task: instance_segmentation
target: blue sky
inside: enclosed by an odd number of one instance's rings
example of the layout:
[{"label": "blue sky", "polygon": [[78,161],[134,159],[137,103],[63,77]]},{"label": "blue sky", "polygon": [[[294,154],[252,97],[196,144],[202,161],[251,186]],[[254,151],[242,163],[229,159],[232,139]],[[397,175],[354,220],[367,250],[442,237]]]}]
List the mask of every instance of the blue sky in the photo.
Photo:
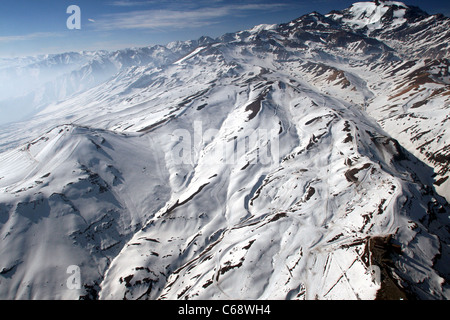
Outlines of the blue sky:
[{"label": "blue sky", "polygon": [[[141,0],[0,0],[0,57],[10,57],[74,51],[103,49],[108,50],[165,43],[176,40],[196,39],[203,35],[216,37],[228,32],[232,32],[250,28],[255,25],[263,23],[280,23],[287,22],[304,14],[316,11],[324,14],[334,9],[344,9],[357,1],[317,0],[281,0],[277,1],[259,0]],[[450,17],[450,5],[448,0],[411,0],[404,3],[418,6],[431,14],[440,12]],[[78,5],[81,10],[81,30],[67,30],[66,22],[70,15],[66,12],[68,5]]]}]

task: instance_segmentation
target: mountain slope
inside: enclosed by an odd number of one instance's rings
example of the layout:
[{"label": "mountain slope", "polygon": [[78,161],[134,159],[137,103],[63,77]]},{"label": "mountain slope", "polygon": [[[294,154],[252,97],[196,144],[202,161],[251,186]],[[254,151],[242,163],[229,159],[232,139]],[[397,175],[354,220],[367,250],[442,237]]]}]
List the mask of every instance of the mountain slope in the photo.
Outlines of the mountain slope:
[{"label": "mountain slope", "polygon": [[[147,138],[121,136],[113,133],[65,125],[54,129],[20,149],[2,155],[1,188],[2,216],[2,259],[0,268],[2,276],[2,299],[31,299],[78,298],[79,292],[60,289],[66,287],[67,269],[70,265],[81,265],[88,286],[99,282],[98,275],[103,273],[109,262],[120,250],[124,244],[149,216],[165,203],[168,191],[165,184],[164,167],[155,172],[148,171],[147,166],[157,167],[160,162],[157,158],[158,151]],[[127,158],[130,153],[137,155],[132,159]]]},{"label": "mountain slope", "polygon": [[[426,28],[443,28],[449,18],[431,15],[397,2],[357,3],[350,8],[324,15],[314,12],[283,25],[264,25],[220,37],[159,47],[157,57],[149,53],[141,62],[134,59],[136,50],[122,51],[120,61],[132,61],[104,82],[67,99],[47,105],[29,121],[11,125],[1,132],[3,144],[0,159],[0,297],[7,299],[53,298],[152,299],[398,299],[402,298],[443,299],[449,298],[449,207],[446,201],[446,138],[445,122],[448,117],[448,52],[444,44],[427,51],[423,43]],[[74,291],[67,286],[68,266],[80,266],[82,287]],[[27,133],[16,128],[26,125]]]},{"label": "mountain slope", "polygon": [[[400,3],[387,1],[378,3],[358,3],[343,11],[330,13],[326,16],[342,23],[348,28],[354,28],[356,32],[364,33],[383,42],[395,51],[400,60],[390,64],[382,63],[373,66],[380,77],[372,87],[375,97],[366,105],[368,113],[382,125],[384,129],[410,151],[435,169],[436,178],[435,182],[439,192],[449,200],[448,185],[448,147],[445,142],[449,139],[445,125],[450,104],[449,89],[449,60],[450,19],[441,15],[430,15],[418,8]],[[354,21],[360,21],[355,25]]]}]

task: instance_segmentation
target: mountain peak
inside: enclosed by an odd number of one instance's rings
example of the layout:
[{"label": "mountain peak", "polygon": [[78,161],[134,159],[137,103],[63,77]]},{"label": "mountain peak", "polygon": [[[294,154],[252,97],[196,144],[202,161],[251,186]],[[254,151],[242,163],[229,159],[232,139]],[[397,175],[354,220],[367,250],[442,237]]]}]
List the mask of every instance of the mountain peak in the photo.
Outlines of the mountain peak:
[{"label": "mountain peak", "polygon": [[[409,7],[402,2],[396,1],[376,0],[373,0],[375,1],[371,1],[377,6],[397,6],[405,8],[407,8]],[[364,2],[360,2],[358,3],[362,3]]]},{"label": "mountain peak", "polygon": [[354,29],[366,29],[370,32],[376,30],[388,27],[389,28],[395,28],[400,26],[407,22],[414,22],[417,20],[428,16],[428,14],[417,7],[412,6],[408,6],[402,2],[396,1],[388,1],[377,0],[370,2],[357,2],[348,8],[341,11],[332,11],[327,16],[348,26]]}]

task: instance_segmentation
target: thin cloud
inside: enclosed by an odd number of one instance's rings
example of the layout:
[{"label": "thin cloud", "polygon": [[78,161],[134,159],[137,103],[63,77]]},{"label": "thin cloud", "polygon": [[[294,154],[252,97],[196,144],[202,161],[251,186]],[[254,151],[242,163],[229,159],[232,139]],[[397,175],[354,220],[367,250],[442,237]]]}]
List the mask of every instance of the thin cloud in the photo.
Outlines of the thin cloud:
[{"label": "thin cloud", "polygon": [[42,38],[47,38],[58,37],[62,36],[62,34],[54,32],[35,32],[37,33],[33,33],[24,35],[4,36],[0,36],[0,42],[8,42],[25,41],[37,39]]},{"label": "thin cloud", "polygon": [[126,7],[139,6],[148,4],[151,1],[144,1],[146,2],[138,1],[114,1],[108,4],[112,6]]},{"label": "thin cloud", "polygon": [[180,2],[179,0],[146,0],[142,1],[124,0],[115,0],[107,4],[111,6],[124,7],[133,7],[140,6],[157,5],[158,7],[165,6],[175,6],[179,8],[181,6],[185,7],[192,6],[203,6],[209,4],[220,3],[225,0],[185,0]]},{"label": "thin cloud", "polygon": [[110,14],[105,15],[96,21],[96,28],[103,31],[123,29],[125,30],[132,29],[151,29],[158,30],[167,28],[171,29],[194,28],[203,27],[218,23],[220,19],[228,16],[245,15],[249,12],[260,11],[266,11],[279,9],[286,6],[283,4],[258,4],[231,5],[193,9],[187,10],[172,9],[152,10],[144,10]]}]

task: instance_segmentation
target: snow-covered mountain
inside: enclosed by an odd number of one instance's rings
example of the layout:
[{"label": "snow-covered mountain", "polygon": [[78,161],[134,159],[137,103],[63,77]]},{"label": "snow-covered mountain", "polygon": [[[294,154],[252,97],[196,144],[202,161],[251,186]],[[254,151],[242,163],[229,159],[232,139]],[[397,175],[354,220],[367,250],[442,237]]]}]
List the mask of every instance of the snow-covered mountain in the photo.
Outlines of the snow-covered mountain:
[{"label": "snow-covered mountain", "polygon": [[[4,126],[0,134],[0,297],[6,299],[230,299],[449,299],[449,250],[448,135],[445,122],[449,119],[449,17],[430,15],[415,7],[392,1],[359,2],[347,9],[323,15],[315,12],[281,25],[263,25],[214,39],[207,38],[141,49],[79,54],[80,64],[69,63],[70,75],[95,75],[95,81],[45,105],[29,120]],[[69,286],[70,266],[79,266],[81,288]],[[93,69],[108,71],[103,79]]]},{"label": "snow-covered mountain", "polygon": [[175,42],[165,46],[156,45],[151,47],[133,48],[111,52],[104,51],[86,52],[75,52],[18,59],[0,62],[0,80],[2,84],[0,88],[0,113],[4,119],[0,119],[0,124],[27,119],[38,112],[50,103],[60,101],[94,87],[109,79],[117,73],[130,67],[145,65],[147,67],[151,66],[156,67],[176,60],[190,52],[197,46],[209,39],[205,37],[197,41]]}]

